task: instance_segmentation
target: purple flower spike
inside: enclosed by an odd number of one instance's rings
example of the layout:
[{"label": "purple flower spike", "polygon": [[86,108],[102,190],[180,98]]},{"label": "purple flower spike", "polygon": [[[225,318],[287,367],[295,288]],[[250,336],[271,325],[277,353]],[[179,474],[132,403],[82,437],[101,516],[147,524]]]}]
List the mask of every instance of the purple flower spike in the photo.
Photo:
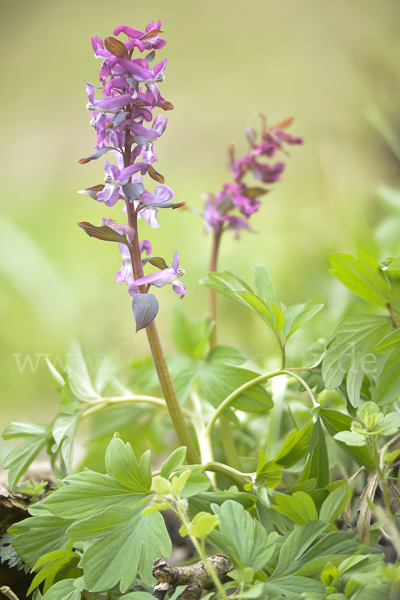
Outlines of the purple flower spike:
[{"label": "purple flower spike", "polygon": [[220,234],[224,229],[231,229],[237,238],[241,229],[251,230],[246,221],[233,215],[227,215],[236,207],[242,214],[247,219],[258,210],[260,203],[259,197],[270,191],[261,187],[249,187],[244,179],[249,172],[255,179],[263,184],[272,184],[278,181],[285,167],[284,162],[277,162],[273,165],[259,161],[272,158],[277,151],[284,151],[284,145],[303,144],[302,138],[293,137],[282,131],[292,123],[292,117],[272,127],[267,127],[266,118],[260,114],[262,121],[261,142],[256,144],[257,136],[256,131],[251,127],[246,128],[246,136],[250,147],[247,153],[237,160],[234,155],[234,144],[229,148],[229,169],[234,179],[234,183],[226,182],[216,196],[207,195],[203,214],[206,230]]},{"label": "purple flower spike", "polygon": [[[154,149],[155,141],[162,136],[166,128],[168,119],[152,110],[158,107],[165,111],[172,110],[174,105],[162,97],[158,86],[164,79],[168,59],[156,62],[155,51],[164,47],[166,42],[161,37],[161,21],[151,21],[144,31],[124,25],[115,28],[113,36],[126,35],[128,39],[119,39],[109,36],[103,40],[95,35],[91,40],[95,56],[101,63],[99,78],[101,85],[93,85],[87,82],[86,89],[88,100],[87,108],[92,112],[91,124],[95,129],[97,137],[96,152],[80,160],[80,165],[95,160],[107,152],[116,157],[116,165],[105,160],[105,185],[96,185],[79,192],[86,194],[109,207],[115,206],[119,199],[123,200],[123,210],[131,225],[118,223],[114,219],[104,218],[103,224],[125,237],[126,244],[118,243],[122,258],[122,266],[116,274],[116,282],[128,284],[129,292],[134,298],[134,315],[148,309],[148,302],[156,301],[152,294],[138,293],[140,287],[153,285],[158,288],[169,283],[182,299],[187,289],[179,280],[184,273],[179,267],[179,253],[175,253],[171,268],[166,266],[165,261],[159,257],[151,257],[152,245],[147,239],[140,242],[136,219],[143,219],[153,228],[159,228],[157,217],[159,207],[176,208],[186,203],[168,203],[175,195],[172,189],[164,185],[156,185],[154,193],[146,191],[144,178],[146,174],[159,183],[164,184],[164,177],[152,166],[158,159]],[[135,282],[131,260],[138,261],[138,243],[141,256],[144,252],[148,258],[142,258],[142,266],[150,261],[153,266],[161,267],[161,271],[142,277]],[[227,217],[224,222],[228,228],[239,229],[240,225]],[[85,231],[93,233],[100,229],[84,222]],[[108,236],[99,239],[119,239],[116,235],[108,230]],[[146,52],[142,57],[137,53]]]},{"label": "purple flower spike", "polygon": [[129,294],[133,296],[135,294],[139,292],[139,287],[145,285],[153,285],[157,287],[162,287],[167,284],[172,284],[174,292],[180,294],[180,298],[183,298],[186,292],[186,286],[177,280],[185,274],[184,269],[179,269],[179,254],[176,250],[172,265],[173,266],[145,276],[134,281],[129,287]]}]

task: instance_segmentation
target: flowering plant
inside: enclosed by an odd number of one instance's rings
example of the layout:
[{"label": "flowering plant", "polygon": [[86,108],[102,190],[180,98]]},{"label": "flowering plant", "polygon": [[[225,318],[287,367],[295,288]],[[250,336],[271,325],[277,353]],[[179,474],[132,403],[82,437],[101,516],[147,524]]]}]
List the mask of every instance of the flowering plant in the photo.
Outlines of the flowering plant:
[{"label": "flowering plant", "polygon": [[[7,497],[25,501],[29,513],[9,521],[0,539],[0,561],[31,572],[27,593],[35,600],[120,600],[177,600],[266,598],[363,600],[371,597],[394,598],[400,586],[399,565],[386,566],[378,540],[390,540],[397,553],[400,549],[398,522],[400,490],[396,468],[399,451],[400,340],[398,325],[400,317],[399,257],[377,262],[363,251],[356,258],[340,252],[331,256],[332,272],[350,290],[385,313],[348,316],[339,322],[326,343],[319,340],[311,346],[312,364],[289,364],[286,349],[290,338],[323,308],[298,304],[288,307],[281,302],[265,265],[254,265],[252,285],[230,271],[217,271],[218,250],[224,230],[249,229],[249,217],[258,210],[260,198],[281,176],[285,163],[271,161],[288,146],[303,143],[286,132],[292,118],[268,128],[263,115],[260,141],[251,127],[246,131],[250,150],[238,160],[229,149],[229,168],[232,178],[219,193],[207,197],[204,212],[205,228],[213,233],[210,273],[201,283],[210,289],[210,313],[191,324],[181,312],[174,312],[172,340],[182,356],[168,366],[155,325],[159,302],[150,289],[168,284],[183,299],[186,291],[176,250],[170,267],[162,257],[153,255],[152,241],[139,236],[139,219],[152,228],[159,227],[159,210],[183,207],[153,165],[158,159],[153,145],[166,129],[167,119],[153,110],[171,110],[173,105],[162,97],[158,85],[164,78],[166,59],[151,67],[157,51],[165,46],[160,22],[151,22],[143,32],[123,25],[114,29],[114,37],[92,39],[95,56],[101,60],[100,86],[87,84],[88,104],[97,137],[94,153],[78,162],[84,164],[107,154],[104,183],[81,191],[109,208],[119,203],[128,222],[103,217],[102,224],[78,223],[89,236],[117,243],[123,260],[115,282],[127,284],[137,331],[145,330],[153,360],[133,380],[134,392],[119,381],[106,359],[91,378],[77,341],[73,344],[66,370],[59,371],[49,361],[49,368],[60,397],[60,411],[50,424],[11,423],[4,433],[4,439],[23,438],[23,443],[8,454],[5,465],[10,470]],[[279,348],[280,367],[276,368],[275,356],[266,358],[262,366],[250,362],[238,348],[216,344],[216,291],[248,309],[272,331]],[[96,455],[104,457],[103,470],[86,457],[86,468],[74,470],[73,455],[76,429],[84,418],[92,420]],[[46,448],[53,473],[48,482],[17,484],[39,453]],[[177,517],[181,523],[178,534],[187,546],[182,560],[174,558],[172,540]],[[359,494],[357,513],[351,516],[351,498]],[[0,590],[11,600],[17,600],[14,592],[5,585]],[[125,443],[116,429],[118,424],[132,441]],[[250,174],[260,183],[254,188],[245,183]],[[151,178],[158,183],[153,193],[146,188]],[[169,436],[167,410],[176,436]],[[364,490],[356,485],[370,471]],[[107,448],[99,442],[103,431]],[[150,265],[157,271],[143,274]]]}]

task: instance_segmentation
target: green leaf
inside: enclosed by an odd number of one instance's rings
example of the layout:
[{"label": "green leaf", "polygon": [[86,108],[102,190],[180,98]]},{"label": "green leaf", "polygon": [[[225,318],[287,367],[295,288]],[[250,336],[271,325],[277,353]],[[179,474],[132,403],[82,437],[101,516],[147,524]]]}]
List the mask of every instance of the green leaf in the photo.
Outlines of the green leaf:
[{"label": "green leaf", "polygon": [[185,460],[187,449],[185,445],[176,449],[168,458],[163,464],[161,468],[160,475],[165,478],[169,478],[173,471],[175,471],[177,467],[181,466]]},{"label": "green leaf", "polygon": [[172,375],[173,384],[176,392],[179,403],[182,405],[184,404],[189,396],[192,387],[197,377],[200,368],[198,364],[194,364],[183,368],[176,373]]},{"label": "green leaf", "polygon": [[290,329],[286,335],[286,340],[305,323],[311,319],[314,316],[323,308],[324,304],[319,304],[304,309],[296,315],[291,323]]},{"label": "green leaf", "polygon": [[[208,535],[216,528],[220,521],[216,515],[212,515],[208,513],[204,512],[199,512],[194,518],[190,524],[187,532],[180,534],[184,536],[188,534],[204,541],[207,535]],[[186,530],[185,526],[183,526],[185,529]]]},{"label": "green leaf", "polygon": [[243,290],[252,292],[251,288],[242,280],[234,274],[227,271],[221,272],[215,272],[209,273],[210,280],[234,292]]},{"label": "green leaf", "polygon": [[335,410],[322,408],[320,411],[320,416],[329,434],[342,449],[347,454],[361,464],[364,465],[367,469],[372,470],[375,468],[374,462],[366,447],[351,447],[340,441],[334,438],[336,434],[343,431],[350,431],[352,423],[352,418]]},{"label": "green leaf", "polygon": [[149,450],[143,454],[138,465],[134,452],[130,444],[123,442],[120,438],[114,437],[108,446],[105,457],[107,473],[122,485],[132,492],[145,495],[151,493],[151,486],[152,480],[151,475],[150,452]]},{"label": "green leaf", "polygon": [[120,368],[117,358],[114,356],[109,356],[105,355],[101,360],[96,372],[94,386],[96,390],[101,395],[107,384],[112,381],[115,376],[118,372]]},{"label": "green leaf", "polygon": [[[190,466],[186,468],[190,469],[190,473],[186,480],[183,488],[179,493],[180,498],[187,498],[201,492],[204,492],[209,489],[210,485],[210,481],[206,474],[203,471],[204,467],[194,466],[196,467]],[[172,481],[175,479],[174,477]]]},{"label": "green leaf", "polygon": [[40,567],[46,564],[36,575],[30,585],[27,596],[45,580],[45,584],[43,590],[45,592],[51,587],[57,574],[68,564],[72,564],[76,566],[79,560],[79,556],[75,552],[68,550],[62,550],[49,553],[41,557],[32,570],[36,570]]},{"label": "green leaf", "polygon": [[[247,284],[247,282],[234,273],[229,270],[225,269],[222,273],[227,274],[234,278],[234,280],[242,286],[242,288],[250,292],[253,292],[252,288]],[[235,288],[236,290],[237,288],[237,283]]]},{"label": "green leaf", "polygon": [[151,513],[168,509],[170,506],[168,502],[158,502],[148,506],[142,511],[142,515],[152,514]]},{"label": "green leaf", "polygon": [[57,391],[61,392],[62,387],[65,383],[65,379],[64,378],[57,370],[52,364],[49,360],[48,357],[45,357],[47,365],[52,376],[54,382],[54,386],[53,386]]},{"label": "green leaf", "polygon": [[273,459],[274,463],[280,464],[283,468],[288,468],[292,466],[307,454],[309,444],[311,437],[313,426],[312,420],[304,428],[298,432],[295,428],[288,436],[280,449]]},{"label": "green leaf", "polygon": [[74,340],[71,344],[68,356],[66,371],[69,377],[68,381],[70,388],[77,398],[84,400],[90,400],[99,398],[99,395],[93,386],[80,346],[77,340]]},{"label": "green leaf", "polygon": [[74,585],[75,579],[66,579],[55,584],[43,595],[42,600],[81,600],[81,593]]},{"label": "green leaf", "polygon": [[[208,277],[202,279],[198,282],[202,285],[205,285],[210,288],[224,295],[242,305],[247,307],[247,303],[240,298],[231,287],[228,286],[226,282],[227,275],[222,273],[210,273]],[[237,282],[237,280],[230,274],[231,283],[235,288],[237,290],[245,290],[247,289]]]},{"label": "green leaf", "polygon": [[45,554],[55,551],[64,549],[70,540],[69,536],[65,533],[66,529],[71,525],[73,521],[51,516],[44,517],[31,517],[13,525],[9,530],[10,533],[16,536],[12,542],[12,546],[27,565],[32,569],[39,559]]},{"label": "green leaf", "polygon": [[296,492],[291,496],[275,492],[274,499],[278,505],[271,508],[273,508],[296,523],[301,525],[310,521],[318,521],[318,514],[314,502],[310,496],[304,492]]},{"label": "green leaf", "polygon": [[[265,588],[269,594],[274,594],[273,596],[269,595],[268,598],[275,600],[281,600],[283,594],[288,600],[302,600],[306,598],[310,600],[317,599],[319,600],[324,597],[326,590],[325,586],[319,581],[305,577],[291,576],[293,577],[286,577],[272,582],[268,581]],[[312,595],[314,592],[315,596]]]},{"label": "green leaf", "polygon": [[72,473],[74,441],[76,430],[80,419],[81,413],[77,412],[71,415],[61,414],[55,420],[52,433],[55,441],[56,449],[61,447],[61,454],[63,458],[68,476]]},{"label": "green leaf", "polygon": [[229,572],[228,576],[233,579],[238,585],[242,584],[249,585],[253,582],[254,576],[254,571],[251,567],[247,567],[243,569],[235,569]]},{"label": "green leaf", "polygon": [[[265,587],[263,583],[258,583],[245,590],[233,595],[232,598],[236,600],[247,599],[251,599],[260,598],[264,591],[265,591]],[[229,575],[231,574],[230,572]]]},{"label": "green leaf", "polygon": [[105,225],[101,226],[95,226],[88,222],[79,222],[78,224],[89,236],[105,241],[111,241],[124,244],[129,247],[129,243],[125,236],[122,235],[110,227]]},{"label": "green leaf", "polygon": [[380,435],[386,436],[393,435],[399,431],[400,425],[400,415],[396,413],[390,413],[384,417],[383,421],[379,430]]},{"label": "green leaf", "polygon": [[288,533],[289,529],[286,522],[280,514],[275,510],[258,501],[257,504],[257,514],[260,521],[264,528],[267,532],[269,534],[277,531],[283,534]]},{"label": "green leaf", "polygon": [[316,479],[318,488],[324,488],[329,482],[329,461],[325,435],[320,422],[319,417],[314,425],[310,442],[310,447],[312,450],[308,457],[306,465],[301,476],[298,481],[298,483],[311,479]]},{"label": "green leaf", "polygon": [[365,446],[366,442],[366,438],[362,435],[354,432],[347,431],[343,431],[338,433],[334,436],[334,439],[340,441],[344,443],[348,446]]},{"label": "green leaf", "polygon": [[[4,468],[9,470],[8,477],[10,489],[14,490],[16,485],[21,477],[40,452],[45,448],[52,439],[51,430],[52,425],[45,425],[39,424],[35,425],[31,425],[19,423],[14,423],[4,431],[4,435],[5,439],[24,436],[25,440],[22,445],[12,450],[7,456],[4,462]],[[35,436],[34,431],[40,432]],[[25,434],[23,432],[26,425]]]},{"label": "green leaf", "polygon": [[314,544],[304,553],[299,561],[289,567],[290,573],[303,574],[320,571],[325,566],[326,562],[331,561],[337,566],[345,559],[352,555],[369,554],[377,554],[382,555],[379,549],[363,545],[357,542],[353,533],[341,531],[339,532],[329,532],[321,536],[321,539]]},{"label": "green leaf", "polygon": [[274,324],[273,329],[276,334],[279,334],[284,327],[285,323],[285,319],[283,314],[281,310],[276,306],[272,303],[270,303],[271,309],[272,309]]},{"label": "green leaf", "polygon": [[100,513],[110,506],[120,506],[135,507],[146,497],[146,493],[140,494],[125,486],[112,477],[85,469],[80,473],[67,477],[64,481],[69,484],[62,487],[51,494],[43,503],[44,507],[52,513],[66,518],[79,519]]},{"label": "green leaf", "polygon": [[296,563],[316,539],[323,531],[327,528],[328,524],[321,521],[314,520],[306,523],[299,528],[290,533],[283,544],[280,551],[278,563],[276,568],[269,580],[272,581],[283,575],[289,575],[295,573],[299,567]]},{"label": "green leaf", "polygon": [[240,365],[246,362],[247,358],[245,354],[236,348],[231,346],[220,345],[213,348],[207,356],[207,360],[210,362],[220,363],[225,363],[227,362],[233,365]]},{"label": "green leaf", "polygon": [[157,494],[161,496],[167,495],[171,493],[171,487],[169,481],[163,477],[157,477],[154,481],[154,488]]},{"label": "green leaf", "polygon": [[77,411],[78,407],[81,402],[88,402],[88,400],[78,397],[72,388],[69,379],[68,375],[66,381],[61,391],[60,404],[60,409],[62,413],[69,414],[73,414]]},{"label": "green leaf", "polygon": [[[119,600],[154,600],[154,596],[148,592],[141,591],[137,591],[135,592],[131,592],[122,596],[119,597]],[[180,586],[185,590],[186,586]]]},{"label": "green leaf", "polygon": [[272,308],[270,309],[266,302],[261,298],[257,295],[253,293],[245,291],[246,292],[236,292],[236,296],[242,299],[247,307],[260,317],[264,321],[268,324],[270,328],[274,330],[274,320],[272,315],[273,313]]},{"label": "green leaf", "polygon": [[29,423],[11,422],[9,426],[4,430],[3,437],[6,441],[7,440],[20,437],[28,437],[33,436],[37,437],[46,435],[49,427],[47,424],[35,424]]},{"label": "green leaf", "polygon": [[68,528],[67,532],[71,539],[75,541],[86,541],[100,538],[109,533],[115,526],[127,523],[131,520],[135,513],[135,509],[130,508],[123,506],[112,506],[98,514],[82,519],[76,521]]},{"label": "green leaf", "polygon": [[259,481],[268,488],[274,488],[278,486],[282,480],[283,470],[281,466],[273,461],[270,461],[264,465],[257,471],[256,476]]},{"label": "green leaf", "polygon": [[384,353],[389,351],[400,345],[400,328],[397,328],[381,340],[373,350],[377,353]]},{"label": "green leaf", "polygon": [[257,293],[266,303],[271,302],[275,304],[277,303],[277,296],[275,287],[271,278],[265,266],[260,264],[252,266],[252,271],[255,283]]},{"label": "green leaf", "polygon": [[220,520],[219,529],[220,537],[216,531],[209,536],[212,543],[228,554],[232,561],[240,568],[251,567],[256,572],[263,568],[275,551],[275,546],[273,539],[269,539],[266,531],[258,521],[252,518],[250,514],[244,509],[242,505],[230,500],[223,503],[221,507],[213,506]]},{"label": "green leaf", "polygon": [[324,521],[328,523],[334,522],[339,515],[344,511],[351,499],[352,495],[352,491],[350,486],[346,484],[332,491],[323,503],[321,508],[319,517],[321,521]]},{"label": "green leaf", "polygon": [[161,555],[168,557],[171,553],[172,547],[162,516],[158,512],[142,516],[142,509],[139,507],[132,510],[132,517],[130,521],[115,526],[108,534],[89,545],[85,550],[79,566],[84,569],[86,586],[93,592],[100,592],[108,590],[119,583],[122,594],[126,592],[134,581],[138,570],[141,578],[148,585],[153,585],[152,568],[153,561]]},{"label": "green leaf", "polygon": [[387,331],[390,326],[390,318],[376,315],[360,315],[353,317],[348,317],[340,321],[333,331],[328,341],[327,347],[322,366],[322,375],[327,389],[337,388],[342,382],[348,369],[346,386],[350,401],[354,408],[358,406],[362,382],[365,374],[371,372],[370,365],[373,348]]},{"label": "green leaf", "polygon": [[188,480],[191,474],[191,470],[186,470],[178,476],[174,476],[172,479],[170,487],[170,493],[175,497],[179,497],[180,494],[184,488],[186,483]]},{"label": "green leaf", "polygon": [[361,420],[367,427],[372,429],[375,425],[381,419],[382,415],[377,405],[373,402],[366,402],[359,411],[359,416]]},{"label": "green leaf", "polygon": [[400,394],[400,347],[396,347],[391,353],[386,361],[382,371],[377,381],[376,400],[380,406],[385,406],[392,403],[399,398]]},{"label": "green leaf", "polygon": [[213,324],[210,320],[209,316],[205,315],[196,321],[189,322],[180,308],[176,306],[173,311],[172,316],[171,332],[172,340],[177,349],[191,357],[196,358],[203,358],[206,352],[207,344],[213,328]]},{"label": "green leaf", "polygon": [[210,511],[211,504],[221,505],[228,500],[232,500],[242,505],[246,509],[248,510],[254,507],[257,499],[253,494],[243,492],[229,491],[225,491],[221,492],[202,492],[190,497],[188,502],[189,506],[188,512],[189,518],[193,518],[197,512],[201,511],[208,512]]},{"label": "green leaf", "polygon": [[365,252],[358,252],[357,255],[358,260],[348,254],[342,253],[338,253],[331,255],[331,264],[333,268],[330,272],[354,293],[366,300],[381,307],[386,308],[388,302],[396,311],[400,311],[400,284],[395,278],[391,278],[370,255]]},{"label": "green leaf", "polygon": [[[199,387],[201,395],[208,400],[214,408],[218,408],[222,401],[226,399],[231,393],[246,383],[258,377],[258,374],[252,371],[234,366],[224,364],[220,362],[209,362],[199,371]],[[233,407],[246,412],[263,412],[272,407],[273,402],[269,393],[259,384],[255,384],[239,395],[232,403]]]},{"label": "green leaf", "polygon": [[[244,384],[258,377],[258,373],[235,366],[246,361],[246,356],[238,350],[229,346],[216,346],[208,355],[205,361],[201,361],[182,370],[180,374],[173,379],[180,404],[184,403],[195,380],[198,379],[200,393],[214,408],[218,408],[222,401],[238,388]],[[257,412],[264,411],[273,405],[271,396],[260,384],[256,384],[245,391],[233,401],[232,406],[237,409],[249,412]]]}]

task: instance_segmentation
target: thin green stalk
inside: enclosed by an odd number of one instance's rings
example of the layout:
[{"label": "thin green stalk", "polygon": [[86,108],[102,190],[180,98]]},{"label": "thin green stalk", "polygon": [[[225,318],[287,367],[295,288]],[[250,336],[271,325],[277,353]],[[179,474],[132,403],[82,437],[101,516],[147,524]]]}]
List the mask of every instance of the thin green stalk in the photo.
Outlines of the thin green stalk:
[{"label": "thin green stalk", "polygon": [[[210,462],[206,464],[197,465],[203,467],[204,471],[220,474],[229,479],[242,490],[244,489],[244,485],[248,484],[252,482],[250,474],[241,472],[234,469],[224,464],[216,462]],[[175,471],[177,473],[187,470],[187,466],[183,465],[184,466],[177,467]],[[160,475],[161,469],[151,473],[153,478]]]},{"label": "thin green stalk", "polygon": [[227,397],[219,406],[207,426],[209,436],[216,422],[224,410],[231,405],[234,400],[242,393],[253,386],[264,382],[272,378],[283,374],[287,374],[297,379],[304,386],[310,397],[314,407],[318,407],[320,406],[316,400],[312,391],[308,385],[300,376],[288,369],[277,369],[277,370],[267,373],[247,382],[238,388]]},{"label": "thin green stalk", "polygon": [[[218,590],[224,600],[228,600],[228,598],[220,580],[214,568],[208,559],[208,557],[205,551],[205,547],[204,542],[200,544],[197,538],[189,534],[189,536],[197,552],[204,564],[213,581],[215,586]],[[189,532],[190,522],[185,512],[181,510],[178,503],[176,503],[175,511],[178,515],[182,522],[185,526],[187,531]]]},{"label": "thin green stalk", "polygon": [[392,325],[395,330],[398,327],[397,322],[391,307],[391,305],[389,302],[385,304],[388,310],[390,317],[392,321]]},{"label": "thin green stalk", "polygon": [[276,338],[278,342],[280,350],[281,356],[281,369],[283,370],[285,367],[286,363],[286,359],[285,346],[282,342],[278,334],[276,334]]},{"label": "thin green stalk", "polygon": [[[214,325],[213,329],[211,333],[210,341],[211,349],[217,345],[216,328],[216,291],[210,288],[208,292],[209,304],[209,311],[210,319],[214,321]],[[210,263],[209,272],[213,272],[217,270],[218,256],[219,251],[222,232],[222,227],[220,226],[214,231],[213,238],[213,245]]]},{"label": "thin green stalk", "polygon": [[[231,423],[228,418],[221,414],[220,421],[220,427],[221,441],[228,464],[234,468],[240,470],[241,468],[241,463],[237,451],[231,428]],[[210,349],[214,348],[217,344],[216,319],[216,291],[210,288],[208,292],[209,300],[209,312],[210,318],[214,323],[210,338]],[[213,245],[210,263],[209,271],[214,273],[217,269],[219,249],[223,230],[221,225],[219,225],[213,235]]]},{"label": "thin green stalk", "polygon": [[[146,403],[168,409],[167,405],[164,399],[142,395],[136,395],[134,396],[122,396],[118,397],[102,398],[98,402],[91,404],[91,406],[82,413],[81,418],[86,418],[110,406],[125,403]],[[182,408],[182,411],[185,417],[194,422],[194,415],[189,411]]]},{"label": "thin green stalk", "polygon": [[249,475],[241,472],[227,465],[222,464],[217,462],[211,462],[206,464],[204,468],[205,471],[212,472],[223,476],[229,479],[242,491],[244,490],[244,485],[251,483],[253,483]]}]

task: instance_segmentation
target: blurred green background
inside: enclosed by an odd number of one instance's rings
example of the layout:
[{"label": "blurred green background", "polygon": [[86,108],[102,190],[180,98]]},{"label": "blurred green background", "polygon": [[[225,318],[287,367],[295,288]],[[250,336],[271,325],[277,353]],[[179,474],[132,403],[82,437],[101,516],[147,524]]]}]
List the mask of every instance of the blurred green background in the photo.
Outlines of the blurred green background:
[{"label": "blurred green background", "polygon": [[[367,250],[380,260],[383,252],[372,236],[375,227],[387,214],[373,191],[381,180],[395,186],[399,181],[398,163],[387,145],[365,114],[380,110],[395,131],[400,129],[399,99],[400,3],[396,0],[334,0],[279,0],[226,0],[129,2],[28,0],[1,4],[2,86],[2,191],[0,225],[1,399],[0,430],[11,420],[48,422],[56,412],[58,396],[51,388],[43,354],[59,364],[64,363],[70,340],[76,337],[94,364],[103,353],[120,354],[121,378],[126,378],[129,359],[148,351],[144,331],[135,336],[128,288],[114,284],[115,273],[121,265],[117,247],[87,237],[75,223],[84,220],[99,225],[104,215],[121,220],[121,205],[108,209],[76,191],[102,182],[104,159],[80,167],[78,159],[89,154],[96,138],[86,109],[85,78],[96,84],[100,65],[93,57],[90,36],[106,37],[121,23],[143,30],[149,21],[161,19],[167,46],[157,54],[158,61],[168,56],[168,66],[161,94],[175,105],[164,137],[157,143],[158,167],[180,200],[201,211],[203,192],[217,192],[226,179],[226,148],[236,140],[239,154],[246,149],[244,131],[247,124],[258,126],[257,110],[266,113],[271,124],[292,115],[297,116],[290,133],[305,137],[305,146],[293,148],[282,180],[264,200],[261,211],[251,219],[257,235],[243,234],[239,242],[226,234],[219,264],[250,280],[250,266],[258,261],[267,265],[284,304],[306,301],[324,302],[326,308],[293,344],[292,351],[305,352],[310,342],[329,333],[335,321],[349,309],[347,292],[327,273],[330,252]],[[173,350],[169,338],[171,308],[178,303],[192,319],[206,311],[206,291],[196,282],[207,273],[211,240],[198,217],[186,210],[162,212],[159,230],[150,230],[143,221],[141,237],[150,237],[155,253],[170,261],[175,250],[179,250],[188,293],[182,302],[168,287],[157,292],[161,307],[157,322],[166,350]],[[239,346],[253,360],[273,351],[273,340],[251,314],[223,298],[219,298],[219,341]],[[23,365],[29,355],[34,366]]]}]

